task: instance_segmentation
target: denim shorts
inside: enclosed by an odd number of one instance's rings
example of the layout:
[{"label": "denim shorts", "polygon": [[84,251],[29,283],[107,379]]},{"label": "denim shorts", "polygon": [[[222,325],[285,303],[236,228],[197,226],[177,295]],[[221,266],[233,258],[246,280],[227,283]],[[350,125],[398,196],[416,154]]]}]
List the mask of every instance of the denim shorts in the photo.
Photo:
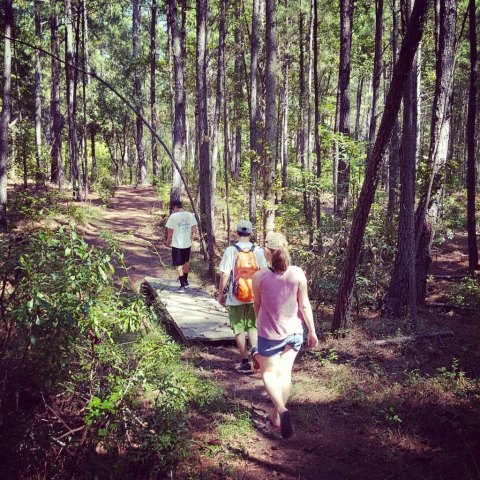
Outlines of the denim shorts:
[{"label": "denim shorts", "polygon": [[284,349],[289,344],[295,351],[299,351],[303,343],[303,333],[296,333],[291,335],[290,335],[284,339],[278,340],[272,340],[258,337],[258,352],[261,356],[268,357],[276,355],[282,353]]}]

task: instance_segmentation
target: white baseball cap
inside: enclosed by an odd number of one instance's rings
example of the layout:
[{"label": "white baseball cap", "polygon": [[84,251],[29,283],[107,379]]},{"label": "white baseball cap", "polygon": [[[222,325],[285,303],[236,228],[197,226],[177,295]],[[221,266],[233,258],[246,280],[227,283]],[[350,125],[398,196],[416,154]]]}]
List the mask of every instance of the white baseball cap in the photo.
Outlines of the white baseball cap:
[{"label": "white baseball cap", "polygon": [[237,225],[237,229],[236,227],[237,232],[242,234],[249,235],[251,234],[253,230],[253,226],[251,222],[247,220],[240,220]]}]

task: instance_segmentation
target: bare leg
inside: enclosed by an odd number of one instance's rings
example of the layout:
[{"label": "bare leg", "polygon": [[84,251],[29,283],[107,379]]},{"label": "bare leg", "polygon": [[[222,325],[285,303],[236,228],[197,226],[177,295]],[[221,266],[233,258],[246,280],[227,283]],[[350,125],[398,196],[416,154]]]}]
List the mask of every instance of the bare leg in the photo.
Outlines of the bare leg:
[{"label": "bare leg", "polygon": [[183,275],[183,265],[179,265],[181,266],[176,266],[176,270],[177,274],[178,277],[182,277]]},{"label": "bare leg", "polygon": [[274,406],[270,416],[271,421],[275,425],[280,425],[280,414],[287,411],[286,404],[290,395],[291,385],[291,373],[294,361],[298,352],[293,349],[288,345],[281,354],[270,357],[266,357],[260,356],[259,358],[263,380],[268,394]]},{"label": "bare leg", "polygon": [[257,347],[258,347],[258,338],[257,329],[255,328],[248,330],[248,335],[250,346],[250,348]]},{"label": "bare leg", "polygon": [[246,336],[245,332],[238,334],[237,333],[235,337],[237,345],[242,359],[248,359],[248,353],[246,340]]},{"label": "bare leg", "polygon": [[187,274],[189,273],[189,269],[190,263],[189,260],[187,263],[186,261],[182,267],[182,274]]}]

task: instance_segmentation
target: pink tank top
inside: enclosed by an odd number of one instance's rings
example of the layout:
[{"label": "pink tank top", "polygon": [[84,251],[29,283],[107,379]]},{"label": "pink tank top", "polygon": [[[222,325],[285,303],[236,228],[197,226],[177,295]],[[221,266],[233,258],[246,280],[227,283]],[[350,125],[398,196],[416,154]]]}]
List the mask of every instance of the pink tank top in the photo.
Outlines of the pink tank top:
[{"label": "pink tank top", "polygon": [[303,326],[302,317],[298,303],[298,297],[300,281],[305,278],[305,274],[301,268],[294,266],[289,266],[283,274],[279,274],[275,273],[270,270],[264,272],[260,279],[259,286],[261,301],[257,325],[258,335],[263,338],[273,340],[281,340],[295,333],[303,333]]}]

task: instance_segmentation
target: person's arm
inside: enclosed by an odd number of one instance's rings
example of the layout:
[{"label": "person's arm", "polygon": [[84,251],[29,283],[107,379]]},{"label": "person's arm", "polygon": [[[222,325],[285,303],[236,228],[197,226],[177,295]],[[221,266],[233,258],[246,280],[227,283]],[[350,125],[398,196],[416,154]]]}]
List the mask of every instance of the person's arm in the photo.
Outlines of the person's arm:
[{"label": "person's arm", "polygon": [[223,272],[221,272],[219,286],[218,301],[221,305],[225,305],[225,301],[226,301],[224,292],[228,279],[230,275]]},{"label": "person's arm", "polygon": [[172,242],[173,230],[172,228],[168,228],[167,226],[167,237],[165,243],[165,244],[167,247],[171,247]]},{"label": "person's arm", "polygon": [[318,339],[316,334],[311,304],[308,295],[308,287],[306,278],[303,270],[301,273],[302,277],[300,281],[298,297],[299,305],[304,320],[307,326],[308,330],[308,347],[315,348],[318,344]]},{"label": "person's arm", "polygon": [[253,304],[256,318],[258,319],[261,303],[261,298],[259,286],[260,284],[260,278],[263,272],[259,271],[254,274],[254,275],[252,279],[252,286],[253,290],[254,298]]}]

